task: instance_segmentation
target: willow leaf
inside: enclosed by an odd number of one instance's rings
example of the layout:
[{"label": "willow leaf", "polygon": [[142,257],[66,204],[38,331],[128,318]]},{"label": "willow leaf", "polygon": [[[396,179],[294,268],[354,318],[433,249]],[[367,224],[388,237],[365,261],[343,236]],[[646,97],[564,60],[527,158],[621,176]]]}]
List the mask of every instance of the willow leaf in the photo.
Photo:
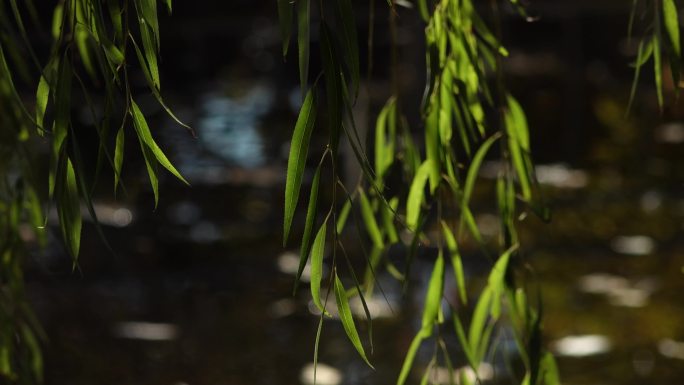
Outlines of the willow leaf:
[{"label": "willow leaf", "polygon": [[421,326],[424,335],[429,336],[432,332],[432,328],[436,321],[441,305],[444,281],[444,260],[442,256],[442,252],[441,249],[434,265],[426,294]]},{"label": "willow leaf", "polygon": [[447,248],[448,249],[454,272],[454,276],[456,280],[460,299],[462,304],[467,304],[467,296],[465,284],[465,279],[462,262],[455,237],[446,222],[441,221],[443,235]]},{"label": "willow leaf", "polygon": [[487,153],[495,141],[499,138],[501,134],[497,133],[488,138],[480,147],[476,153],[469,167],[463,191],[462,206],[463,207],[469,206],[468,205],[480,167]]},{"label": "willow leaf", "polygon": [[434,192],[439,184],[441,178],[440,163],[441,165],[439,124],[440,118],[440,105],[438,96],[434,93],[430,99],[430,105],[428,115],[425,124],[425,137],[426,159],[431,160],[429,172],[430,192]]},{"label": "willow leaf", "polygon": [[157,60],[157,52],[155,43],[152,34],[151,27],[143,15],[138,15],[139,22],[139,26],[145,60],[141,65],[146,67],[152,79],[155,88],[160,89],[160,79]]},{"label": "willow leaf", "polygon": [[131,35],[130,39],[136,52],[136,54],[140,63],[145,77],[148,83],[149,88],[154,96],[162,107],[171,118],[179,124],[189,130],[194,137],[196,137],[196,133],[194,131],[191,127],[180,120],[165,103],[163,100],[159,90],[155,84],[152,74],[149,69],[145,64],[145,60],[143,54],[140,49],[138,45],[135,41]]},{"label": "willow leaf", "polygon": [[656,16],[654,23],[654,33],[653,37],[654,41],[653,49],[654,61],[654,73],[656,89],[657,99],[659,107],[662,112],[663,104],[663,90],[662,67],[662,46],[663,42],[660,22],[660,18]]},{"label": "willow leaf", "polygon": [[517,175],[524,199],[530,202],[531,198],[531,181],[525,158],[529,151],[529,143],[527,123],[523,112],[520,106],[513,98],[509,96],[508,101],[509,108],[505,114],[506,130],[508,138],[508,147],[511,155],[511,159]]},{"label": "willow leaf", "polygon": [[414,230],[417,228],[421,206],[424,196],[425,185],[428,179],[430,173],[433,168],[432,160],[426,159],[418,169],[412,182],[407,200],[406,215],[406,222],[409,229]]},{"label": "willow leaf", "polygon": [[302,241],[300,248],[300,260],[294,286],[293,293],[296,293],[297,287],[309,256],[311,237],[313,232],[313,228],[316,216],[317,205],[321,168],[321,164],[317,168],[313,178],[309,199],[306,218],[305,226]]},{"label": "willow leaf", "polygon": [[337,216],[336,230],[338,234],[342,233],[346,224],[347,219],[351,209],[353,197],[348,197],[345,202],[342,208]]},{"label": "willow leaf", "polygon": [[57,196],[58,206],[58,211],[63,239],[65,240],[67,250],[72,257],[76,259],[79,253],[82,222],[80,207],[80,203],[76,178],[73,166],[71,160],[67,157],[66,159],[63,179],[60,183],[59,195]]},{"label": "willow leaf", "polygon": [[384,244],[381,233],[378,226],[373,210],[367,197],[362,188],[358,189],[361,212],[365,226],[368,233],[375,247],[380,248],[380,249],[384,248]]},{"label": "willow leaf", "polygon": [[311,250],[311,292],[313,301],[317,308],[324,314],[328,314],[325,309],[321,301],[320,291],[321,285],[323,266],[323,260],[325,249],[325,243],[327,219],[326,220],[319,229],[313,243]]},{"label": "willow leaf", "polygon": [[52,155],[51,159],[52,165],[49,180],[49,197],[52,197],[55,187],[55,180],[56,170],[62,154],[65,140],[68,134],[68,129],[71,113],[71,88],[72,72],[70,62],[66,56],[61,61],[59,65],[59,73],[57,82],[57,86],[53,91],[53,100],[55,100],[55,119],[53,128]]},{"label": "willow leaf", "polygon": [[133,119],[134,126],[138,135],[149,149],[159,163],[177,178],[186,184],[189,184],[171,163],[161,149],[157,145],[152,136],[144,116],[137,105],[134,100],[131,99],[131,115]]},{"label": "willow leaf", "polygon": [[312,90],[309,90],[301,107],[292,137],[288,161],[287,173],[285,191],[284,235],[282,244],[286,245],[290,229],[300,192],[302,178],[305,168],[310,137],[315,122],[316,114],[316,103]]},{"label": "willow leaf", "polygon": [[114,158],[114,188],[115,194],[120,180],[124,154],[124,148],[125,142],[124,129],[122,126],[118,131],[116,137],[115,149]]},{"label": "willow leaf", "polygon": [[474,367],[478,367],[480,362],[479,356],[477,353],[485,336],[485,327],[487,323],[492,297],[492,291],[487,285],[480,294],[480,297],[474,311],[469,330],[468,337],[471,352],[474,354]]},{"label": "willow leaf", "polygon": [[309,50],[310,32],[310,0],[297,0],[295,4],[297,9],[298,37],[298,50],[299,66],[300,84],[302,92],[307,88],[308,75],[309,69],[309,58],[310,54]]},{"label": "willow leaf", "polygon": [[[42,133],[44,130],[44,118],[49,98],[50,86],[47,80],[44,75],[41,75],[37,89],[36,96],[36,122],[39,129],[38,133]],[[48,71],[47,68],[43,71],[47,74]]]},{"label": "willow leaf", "polygon": [[293,18],[293,6],[291,0],[278,0],[278,10],[279,24],[281,33],[282,41],[282,52],[284,57],[286,56],[288,51],[291,35],[292,26]]},{"label": "willow leaf", "polygon": [[398,197],[394,197],[389,200],[389,205],[381,205],[380,207],[384,230],[390,244],[398,243],[399,239],[394,223],[394,217],[398,207],[399,201]]},{"label": "willow leaf", "polygon": [[424,331],[421,329],[416,335],[412,341],[409,348],[407,352],[397,381],[397,385],[401,385],[405,384],[416,356],[418,350],[422,341],[430,335],[426,336]]},{"label": "willow leaf", "polygon": [[457,313],[454,311],[453,319],[454,323],[454,327],[460,344],[463,350],[469,365],[470,365],[473,370],[476,370],[475,362],[472,350],[468,341],[465,335],[465,331]]},{"label": "willow leaf", "polygon": [[677,9],[674,0],[662,0],[663,10],[663,14],[664,24],[671,44],[673,52],[677,58],[681,57],[680,35]]},{"label": "willow leaf", "polygon": [[558,368],[555,360],[552,354],[546,351],[543,355],[540,366],[541,378],[543,378],[543,385],[561,385],[560,378]]},{"label": "willow leaf", "polygon": [[373,368],[366,355],[354,323],[348,300],[345,289],[339,277],[335,274],[334,290],[340,319],[344,329],[350,341],[367,365]]},{"label": "willow leaf", "polygon": [[508,268],[508,265],[511,254],[518,248],[517,243],[504,252],[499,258],[495,264],[488,278],[488,286],[492,293],[491,314],[493,319],[495,320],[499,318],[501,309],[501,298],[505,289],[505,274]]}]

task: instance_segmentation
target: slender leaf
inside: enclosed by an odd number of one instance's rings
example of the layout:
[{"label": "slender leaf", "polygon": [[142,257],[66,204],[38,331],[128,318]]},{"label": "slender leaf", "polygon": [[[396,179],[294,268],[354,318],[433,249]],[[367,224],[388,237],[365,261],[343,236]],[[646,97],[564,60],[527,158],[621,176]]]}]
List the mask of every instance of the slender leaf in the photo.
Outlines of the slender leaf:
[{"label": "slender leaf", "polygon": [[441,250],[435,262],[431,276],[426,294],[421,326],[422,330],[426,336],[431,335],[433,326],[437,319],[438,314],[440,310],[444,283],[444,261]]},{"label": "slender leaf", "polygon": [[58,205],[58,211],[62,233],[68,253],[76,260],[79,254],[82,222],[80,208],[80,202],[76,177],[71,160],[67,157],[66,159],[63,177],[60,183],[59,193],[57,197]]},{"label": "slender leaf", "polygon": [[317,204],[321,169],[321,165],[319,164],[314,175],[311,187],[304,232],[300,249],[300,260],[294,286],[293,293],[296,293],[297,287],[309,256],[311,237],[313,233],[313,228],[317,211]]},{"label": "slender leaf", "polygon": [[416,354],[419,348],[421,343],[425,338],[429,337],[429,335],[426,336],[424,331],[422,328],[416,335],[412,341],[409,348],[407,352],[397,381],[397,385],[401,385],[405,384],[412,366],[415,359]]},{"label": "slender leaf", "polygon": [[284,58],[287,54],[288,50],[291,36],[293,17],[293,5],[291,0],[278,0],[278,10],[279,22],[282,40],[282,51]]},{"label": "slender leaf", "polygon": [[450,256],[459,293],[459,298],[464,305],[467,304],[467,296],[465,284],[465,278],[461,259],[456,240],[449,226],[443,221],[441,221],[443,236]]},{"label": "slender leaf", "polygon": [[680,33],[679,29],[678,12],[674,0],[662,0],[664,25],[668,35],[672,48],[674,54],[677,58],[681,58]]},{"label": "slender leaf", "polygon": [[424,189],[430,173],[433,168],[432,160],[426,159],[419,168],[412,182],[407,200],[406,217],[406,222],[409,229],[414,230],[417,228],[420,212],[421,205],[424,197]]},{"label": "slender leaf", "polygon": [[159,163],[177,178],[186,184],[189,184],[171,163],[161,149],[157,145],[152,136],[146,121],[142,113],[134,100],[131,99],[131,115],[133,119],[134,126],[138,135],[146,145]]},{"label": "slender leaf", "polygon": [[297,9],[298,37],[298,52],[299,64],[300,84],[302,92],[307,89],[309,66],[310,16],[310,0],[297,0],[295,4]]},{"label": "slender leaf", "polygon": [[321,301],[320,291],[321,285],[323,265],[323,260],[325,249],[325,244],[327,220],[326,220],[319,229],[312,245],[311,250],[311,292],[313,301],[316,306],[323,314],[328,314]]},{"label": "slender leaf", "polygon": [[381,249],[384,248],[384,243],[372,208],[369,201],[364,192],[363,189],[359,188],[359,200],[360,204],[361,212],[364,222],[366,229],[373,243],[376,247]]},{"label": "slender leaf", "polygon": [[292,221],[297,204],[303,173],[304,173],[311,133],[315,122],[317,106],[312,90],[309,90],[301,107],[292,137],[288,162],[285,192],[285,202],[284,231],[283,244],[286,245]]},{"label": "slender leaf", "polygon": [[345,331],[350,341],[367,365],[373,368],[366,356],[364,349],[361,342],[356,328],[353,319],[345,289],[339,277],[335,273],[335,287],[334,287],[339,316]]},{"label": "slender leaf", "polygon": [[118,131],[116,136],[116,140],[114,158],[114,191],[116,192],[120,179],[123,161],[124,153],[125,137],[123,126]]}]

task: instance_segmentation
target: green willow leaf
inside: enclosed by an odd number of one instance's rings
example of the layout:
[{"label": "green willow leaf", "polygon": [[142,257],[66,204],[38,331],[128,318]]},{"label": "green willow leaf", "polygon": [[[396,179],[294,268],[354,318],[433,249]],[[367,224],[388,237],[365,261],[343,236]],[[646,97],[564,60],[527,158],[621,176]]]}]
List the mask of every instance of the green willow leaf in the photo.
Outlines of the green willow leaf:
[{"label": "green willow leaf", "polygon": [[309,90],[301,107],[292,137],[288,161],[287,173],[285,191],[285,205],[283,246],[287,244],[288,237],[292,221],[297,204],[303,174],[305,169],[310,137],[315,121],[317,108],[313,90]]},{"label": "green willow leaf", "polygon": [[470,350],[473,354],[473,367],[478,367],[480,363],[480,357],[478,353],[481,345],[486,345],[485,335],[485,327],[488,320],[488,316],[491,305],[492,295],[492,291],[490,287],[486,286],[481,293],[474,311],[469,330],[468,336],[468,340],[470,344]]},{"label": "green willow leaf", "polygon": [[540,365],[541,378],[543,378],[543,385],[560,385],[561,383],[558,369],[554,358],[552,354],[548,352],[544,352]]},{"label": "green willow leaf", "polygon": [[390,244],[394,244],[399,241],[399,237],[396,229],[394,223],[394,217],[398,207],[399,201],[398,197],[394,197],[389,200],[389,206],[387,205],[381,204],[380,207],[383,225],[383,228]]},{"label": "green willow leaf", "polygon": [[517,243],[505,251],[499,258],[495,264],[488,278],[488,286],[492,294],[491,315],[494,320],[499,319],[501,308],[501,298],[505,290],[505,274],[508,268],[508,264],[510,257],[518,247]]},{"label": "green willow leaf", "polygon": [[[466,180],[463,191],[462,207],[468,206],[477,176],[481,165],[487,153],[495,141],[501,137],[501,133],[496,133],[486,140],[477,151],[468,169]],[[462,222],[466,221],[465,220],[462,214]]]},{"label": "green willow leaf", "polygon": [[369,201],[363,189],[360,188],[358,189],[361,212],[364,222],[367,231],[375,247],[380,248],[380,249],[384,248],[384,244],[381,233],[378,226],[373,210]]},{"label": "green willow leaf", "polygon": [[64,144],[68,134],[71,114],[71,88],[72,72],[70,62],[67,57],[64,57],[59,64],[59,71],[57,83],[57,87],[53,91],[53,99],[55,102],[55,118],[53,130],[51,166],[49,180],[49,198],[52,198],[55,188],[56,181],[55,178],[58,166],[61,160],[64,149]]},{"label": "green willow leaf", "polygon": [[193,129],[188,125],[181,121],[164,102],[159,90],[156,86],[152,74],[149,69],[145,64],[145,60],[143,54],[140,49],[138,45],[135,41],[131,35],[130,40],[132,42],[145,77],[147,81],[149,88],[154,96],[162,107],[171,118],[179,124],[189,130],[193,137],[197,136]]},{"label": "green willow leaf", "polygon": [[526,158],[529,152],[529,137],[526,119],[521,107],[513,97],[508,96],[508,109],[505,113],[505,123],[508,140],[508,147],[511,155],[511,159],[516,172],[521,189],[523,198],[527,201],[531,201],[531,184],[530,173],[526,166]]},{"label": "green willow leaf", "polygon": [[324,314],[328,314],[321,301],[320,291],[321,285],[323,266],[323,259],[325,251],[325,244],[327,221],[327,217],[326,219],[319,229],[313,243],[311,250],[311,288],[310,286],[313,301],[317,308]]},{"label": "green willow leaf", "polygon": [[[45,76],[41,75],[40,78],[36,94],[36,121],[38,128],[38,132],[42,134],[44,130],[44,118],[49,98],[50,86]],[[49,63],[44,70],[46,74],[49,72],[47,68],[51,65]]]},{"label": "green willow leaf", "polygon": [[416,335],[412,341],[409,348],[407,352],[397,381],[397,385],[401,385],[405,384],[409,374],[415,358],[417,352],[420,347],[420,345],[425,338],[429,337],[429,335],[425,335],[425,332],[422,328]]},{"label": "green willow leaf", "polygon": [[674,0],[662,0],[664,24],[671,44],[674,55],[678,58],[681,57],[680,35],[677,9]]},{"label": "green willow leaf", "polygon": [[78,257],[79,253],[80,245],[82,221],[80,207],[80,202],[76,177],[71,160],[67,157],[64,166],[64,173],[61,179],[60,184],[59,193],[57,197],[58,212],[62,234],[67,250],[74,260]]},{"label": "green willow leaf", "polygon": [[369,367],[373,368],[366,355],[354,323],[350,307],[344,286],[336,273],[335,274],[334,290],[340,319],[344,329],[350,341],[359,354]]},{"label": "green willow leaf", "polygon": [[429,283],[425,298],[425,303],[422,318],[421,328],[425,336],[431,335],[433,326],[437,320],[441,305],[444,281],[444,261],[441,249],[435,262]]},{"label": "green willow leaf", "polygon": [[462,304],[467,304],[467,296],[465,284],[465,277],[461,258],[455,237],[446,222],[441,221],[443,235],[447,248],[448,249],[454,272],[454,276],[456,280],[460,299]]},{"label": "green willow leaf", "polygon": [[641,68],[646,62],[650,57],[653,53],[654,39],[650,38],[644,47],[644,40],[640,41],[638,49],[637,57],[634,64],[635,69],[634,76],[632,83],[626,114],[628,114],[631,110],[639,80]]},{"label": "green willow leaf", "polygon": [[304,232],[300,248],[300,259],[293,291],[293,295],[296,294],[297,288],[300,281],[301,275],[304,269],[309,256],[311,237],[313,233],[313,228],[317,211],[317,204],[321,169],[321,165],[319,164],[314,175],[312,183],[308,205]]},{"label": "green willow leaf", "polygon": [[352,206],[353,197],[348,197],[345,202],[342,208],[337,216],[336,230],[338,234],[341,234],[344,229],[349,214]]},{"label": "green willow leaf", "polygon": [[124,133],[124,129],[122,126],[118,131],[116,137],[114,159],[114,190],[116,194],[120,179],[123,161],[124,153],[125,138]]},{"label": "green willow leaf", "polygon": [[663,90],[662,67],[662,48],[663,40],[660,22],[660,18],[656,15],[654,23],[654,33],[653,38],[654,42],[653,46],[654,64],[654,73],[656,90],[658,105],[662,112],[663,104]]},{"label": "green willow leaf", "polygon": [[421,210],[421,205],[424,197],[425,185],[428,179],[430,173],[433,168],[432,160],[427,159],[420,166],[412,182],[407,200],[406,215],[406,224],[409,229],[414,230],[417,228]]},{"label": "green willow leaf", "polygon": [[290,41],[292,28],[293,16],[293,3],[289,0],[277,0],[278,10],[279,24],[281,33],[282,43],[282,52],[284,57],[286,56],[289,48]]},{"label": "green willow leaf", "polygon": [[185,183],[188,186],[189,184],[171,163],[161,149],[157,145],[152,136],[144,116],[137,105],[134,100],[131,99],[131,110],[130,112],[133,119],[134,126],[139,137],[149,149],[159,163],[178,179]]},{"label": "green willow leaf", "polygon": [[462,324],[456,311],[454,311],[453,320],[454,322],[454,326],[459,342],[468,362],[472,369],[476,371],[474,356],[469,343],[466,337],[464,329]]},{"label": "green willow leaf", "polygon": [[297,0],[295,4],[297,11],[298,35],[298,53],[299,65],[300,85],[302,92],[307,89],[307,85],[309,68],[309,59],[310,53],[309,49],[310,39],[310,0]]},{"label": "green willow leaf", "polygon": [[439,126],[440,116],[440,108],[439,97],[435,94],[430,97],[430,105],[425,124],[425,137],[426,159],[431,160],[429,172],[430,192],[433,193],[439,184],[441,177],[441,173],[440,169],[441,159]]}]

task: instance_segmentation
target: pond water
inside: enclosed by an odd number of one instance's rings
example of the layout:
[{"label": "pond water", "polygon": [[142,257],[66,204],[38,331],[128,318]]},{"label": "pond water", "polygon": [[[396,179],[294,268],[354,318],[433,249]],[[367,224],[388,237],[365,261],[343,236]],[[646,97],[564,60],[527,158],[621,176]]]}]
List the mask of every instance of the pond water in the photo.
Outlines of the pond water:
[{"label": "pond water", "polygon": [[[295,296],[291,295],[298,250],[281,247],[283,186],[288,142],[299,100],[294,59],[281,63],[274,3],[250,8],[252,2],[236,1],[234,7],[218,2],[207,2],[211,17],[177,1],[172,18],[163,18],[163,91],[170,105],[197,129],[199,140],[157,113],[151,121],[162,145],[193,187],[188,188],[169,178],[162,179],[161,200],[156,210],[141,167],[126,166],[127,195],[115,201],[103,194],[96,207],[115,255],[109,255],[92,226],[84,228],[80,273],[72,273],[71,264],[54,238],[49,249],[34,254],[26,277],[29,297],[48,335],[45,356],[46,384],[310,384],[317,322],[305,283]],[[656,115],[653,92],[644,86],[632,117],[624,117],[630,73],[620,52],[626,11],[618,7],[596,9],[581,2],[558,2],[560,8],[573,10],[572,17],[544,8],[550,16],[532,24],[510,20],[506,24],[512,63],[507,73],[514,93],[528,109],[538,174],[554,217],[549,225],[531,216],[520,223],[522,249],[543,296],[546,344],[557,356],[564,385],[679,384],[684,376],[684,153],[684,127],[676,121],[684,115],[680,100],[664,118]],[[421,322],[415,311],[420,307],[433,255],[426,249],[415,264],[409,293],[383,272],[377,278],[386,296],[368,300],[374,319],[373,371],[359,359],[336,319],[323,324],[318,384],[383,384],[395,382],[405,353]],[[493,208],[484,203],[491,199],[490,163],[483,168],[477,221],[486,237],[496,238],[498,229]],[[497,352],[478,373],[485,383],[510,383],[510,372]],[[464,257],[466,273],[477,281],[487,270],[481,256],[466,247]],[[498,353],[514,348],[504,325],[497,334]],[[420,94],[420,78],[408,76],[407,99]],[[427,342],[418,355],[416,366],[426,366],[434,347]],[[374,114],[386,95],[372,93],[367,100]],[[386,86],[387,75],[380,70],[370,89]],[[448,378],[444,368],[436,368],[432,380],[443,384]],[[418,24],[406,20],[407,48]],[[464,357],[453,357],[456,367],[465,366]],[[414,60],[406,47],[406,62]],[[301,232],[302,217],[294,223]]]}]

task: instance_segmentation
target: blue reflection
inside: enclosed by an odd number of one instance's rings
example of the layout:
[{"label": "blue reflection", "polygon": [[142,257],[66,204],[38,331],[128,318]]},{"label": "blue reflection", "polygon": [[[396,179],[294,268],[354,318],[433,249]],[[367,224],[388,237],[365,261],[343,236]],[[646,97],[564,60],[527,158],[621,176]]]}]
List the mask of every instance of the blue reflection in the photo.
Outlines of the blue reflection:
[{"label": "blue reflection", "polygon": [[263,165],[266,160],[263,147],[263,139],[257,129],[261,118],[270,110],[274,99],[274,93],[271,88],[263,85],[256,85],[240,98],[215,95],[208,95],[202,106],[203,115],[199,121],[199,139],[206,150],[226,161],[241,167],[252,168]]}]

